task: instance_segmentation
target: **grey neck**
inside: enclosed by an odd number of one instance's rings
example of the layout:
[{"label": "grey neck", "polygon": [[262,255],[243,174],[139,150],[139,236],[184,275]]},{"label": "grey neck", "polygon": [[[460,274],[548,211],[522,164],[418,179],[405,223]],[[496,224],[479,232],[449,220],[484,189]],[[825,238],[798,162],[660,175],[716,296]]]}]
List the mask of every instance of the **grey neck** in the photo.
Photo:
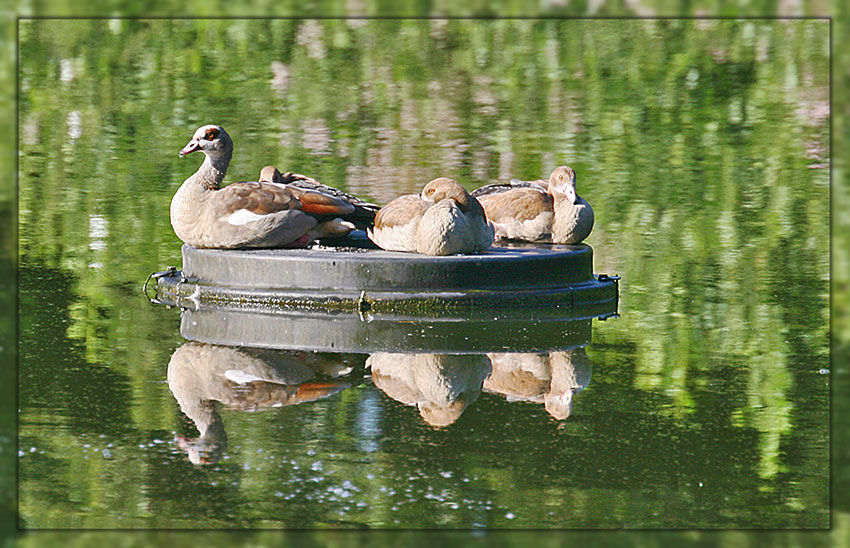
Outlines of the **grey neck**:
[{"label": "grey neck", "polygon": [[206,155],[204,161],[195,174],[195,179],[206,189],[211,190],[215,190],[219,189],[224,178],[231,158],[229,153],[224,154]]}]

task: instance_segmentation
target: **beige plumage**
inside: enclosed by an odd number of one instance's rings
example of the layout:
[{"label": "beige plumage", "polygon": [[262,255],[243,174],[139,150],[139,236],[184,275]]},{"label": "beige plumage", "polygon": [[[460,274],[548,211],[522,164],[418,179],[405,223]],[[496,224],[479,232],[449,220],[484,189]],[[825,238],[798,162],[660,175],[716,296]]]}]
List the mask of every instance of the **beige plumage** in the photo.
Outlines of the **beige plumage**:
[{"label": "beige plumage", "polygon": [[576,193],[576,176],[574,170],[567,166],[560,166],[551,173],[548,181],[513,181],[509,184],[488,185],[475,190],[472,195],[478,198],[487,215],[488,220],[494,224],[496,239],[535,241],[549,241],[562,244],[573,244],[581,242],[590,234],[594,223],[594,215],[590,204]]},{"label": "beige plumage", "polygon": [[391,398],[406,405],[416,407],[424,421],[433,426],[440,427],[448,426],[457,420],[469,404],[475,401],[480,393],[484,380],[490,372],[490,362],[486,355],[417,354],[403,353],[374,353],[367,360],[375,386]]},{"label": "beige plumage", "polygon": [[257,182],[239,182],[220,188],[232,155],[233,142],[225,130],[219,125],[205,125],[197,129],[190,141],[180,152],[181,157],[196,151],[204,152],[205,160],[196,172],[185,180],[172,199],[170,210],[171,223],[178,237],[187,244],[201,248],[303,247],[318,236],[316,231],[310,232],[316,225],[339,218],[344,220],[345,216],[355,212],[355,206],[337,197],[319,192],[296,194],[288,186]]},{"label": "beige plumage", "polygon": [[487,220],[481,204],[453,179],[442,177],[429,182],[419,195],[407,195],[399,197],[381,208],[375,218],[375,226],[367,231],[370,239],[383,249],[395,251],[415,252],[430,255],[448,255],[481,252],[490,246],[494,236],[493,227]]},{"label": "beige plumage", "polygon": [[546,411],[555,419],[562,420],[568,418],[572,410],[573,397],[590,383],[592,366],[584,347],[538,354],[534,353],[492,353],[488,354],[492,364],[492,372],[483,385],[484,390],[506,396],[509,401],[525,401],[543,404]]}]

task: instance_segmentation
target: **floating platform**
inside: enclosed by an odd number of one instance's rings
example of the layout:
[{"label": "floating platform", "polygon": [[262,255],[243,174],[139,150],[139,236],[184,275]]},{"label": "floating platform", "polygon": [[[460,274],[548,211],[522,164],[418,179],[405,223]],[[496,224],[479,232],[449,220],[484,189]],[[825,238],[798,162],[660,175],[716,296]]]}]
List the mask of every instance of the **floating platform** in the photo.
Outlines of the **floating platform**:
[{"label": "floating platform", "polygon": [[592,248],[586,245],[513,245],[509,247],[492,247],[481,254],[437,257],[367,248],[362,246],[248,250],[198,249],[186,245],[182,248],[183,268],[154,274],[157,282],[157,299],[168,304],[195,309],[217,305],[240,307],[325,312],[350,312],[401,319],[407,317],[453,317],[465,319],[524,318],[531,316],[537,319],[574,319],[611,316],[617,313],[618,290],[617,277],[592,274]]},{"label": "floating platform", "polygon": [[182,308],[181,335],[188,340],[232,346],[336,352],[428,352],[437,353],[544,352],[584,346],[590,342],[592,318],[606,319],[617,314],[619,278],[592,274],[592,248],[586,245],[540,245],[520,244],[491,248],[482,254],[441,257],[376,250],[364,236],[337,247],[320,246],[309,249],[223,250],[182,247],[183,270],[172,269],[151,275],[156,279],[157,302]]}]

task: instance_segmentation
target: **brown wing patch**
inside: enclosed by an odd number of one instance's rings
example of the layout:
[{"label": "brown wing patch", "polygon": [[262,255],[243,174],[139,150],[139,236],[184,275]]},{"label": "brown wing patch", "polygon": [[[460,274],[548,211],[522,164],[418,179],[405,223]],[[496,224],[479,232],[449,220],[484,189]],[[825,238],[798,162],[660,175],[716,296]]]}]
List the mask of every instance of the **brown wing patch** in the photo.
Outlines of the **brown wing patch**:
[{"label": "brown wing patch", "polygon": [[263,215],[291,209],[301,209],[301,203],[287,188],[275,185],[256,182],[242,182],[229,185],[216,193],[220,214],[227,215],[239,210],[244,209],[258,215]]},{"label": "brown wing patch", "polygon": [[298,197],[299,195],[295,189],[302,191],[307,191],[312,190],[333,196],[351,203],[356,207],[364,209],[374,214],[380,208],[375,204],[365,201],[358,197],[331,186],[326,185],[310,177],[301,174],[290,172],[281,174],[274,182],[278,182],[288,185]]},{"label": "brown wing patch", "polygon": [[543,211],[553,211],[553,201],[552,197],[532,188],[515,188],[501,193],[482,196],[479,199],[489,220],[496,221],[512,218],[521,221],[531,220],[537,217]]},{"label": "brown wing patch", "polygon": [[[338,198],[318,192],[304,191],[297,194],[302,206],[302,210],[309,213],[317,215],[344,215],[349,214],[355,211],[355,207],[351,204]],[[295,195],[297,190],[289,189]]]},{"label": "brown wing patch", "polygon": [[379,229],[403,225],[408,223],[417,216],[421,216],[429,208],[429,204],[425,202],[417,195],[404,195],[390,202],[379,210],[375,218],[375,227]]}]

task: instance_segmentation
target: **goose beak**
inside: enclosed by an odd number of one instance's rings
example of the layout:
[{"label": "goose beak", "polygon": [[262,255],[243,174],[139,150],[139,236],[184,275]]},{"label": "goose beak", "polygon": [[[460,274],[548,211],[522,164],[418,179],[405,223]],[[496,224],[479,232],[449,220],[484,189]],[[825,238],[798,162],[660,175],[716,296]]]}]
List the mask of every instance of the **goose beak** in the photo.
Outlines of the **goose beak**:
[{"label": "goose beak", "polygon": [[179,151],[179,157],[181,158],[190,153],[200,149],[200,143],[194,139],[188,143],[184,148]]}]

